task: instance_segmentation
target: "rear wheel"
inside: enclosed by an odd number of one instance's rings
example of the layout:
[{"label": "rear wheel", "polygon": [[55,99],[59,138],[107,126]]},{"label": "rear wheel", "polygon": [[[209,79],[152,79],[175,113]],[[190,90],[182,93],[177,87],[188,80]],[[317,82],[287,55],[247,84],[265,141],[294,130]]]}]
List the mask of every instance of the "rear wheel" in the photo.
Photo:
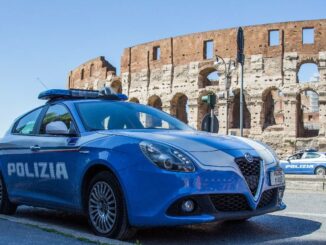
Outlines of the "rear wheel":
[{"label": "rear wheel", "polygon": [[18,206],[10,202],[7,191],[2,175],[0,173],[0,213],[3,214],[9,214],[7,215],[14,214],[16,211],[17,207]]},{"label": "rear wheel", "polygon": [[131,238],[134,234],[134,230],[129,225],[126,207],[123,196],[116,178],[109,172],[103,172],[98,174],[91,180],[88,191],[88,198],[87,202],[88,206],[88,217],[89,223],[95,234],[102,236],[123,240]]},{"label": "rear wheel", "polygon": [[318,175],[322,176],[326,175],[326,169],[323,167],[318,167],[315,171],[316,175]]}]

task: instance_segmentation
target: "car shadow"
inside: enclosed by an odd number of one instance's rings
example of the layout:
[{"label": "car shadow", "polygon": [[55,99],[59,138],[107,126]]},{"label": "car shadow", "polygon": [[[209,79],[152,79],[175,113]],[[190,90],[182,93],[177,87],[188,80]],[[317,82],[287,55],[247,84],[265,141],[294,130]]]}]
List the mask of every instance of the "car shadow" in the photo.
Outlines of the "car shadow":
[{"label": "car shadow", "polygon": [[231,243],[238,244],[267,243],[271,241],[277,241],[276,244],[297,244],[299,241],[291,241],[291,238],[301,237],[312,233],[321,228],[321,223],[307,219],[298,218],[274,215],[265,215],[259,217],[253,218],[247,221],[237,222],[219,222],[208,224],[185,226],[183,227],[167,228],[145,229],[138,232],[134,240],[139,240],[143,244],[206,244],[220,244]]},{"label": "car shadow", "polygon": [[[138,241],[143,245],[152,244],[158,245],[163,244],[192,244],[197,245],[234,243],[238,244],[266,243],[273,242],[285,244],[297,244],[298,240],[292,240],[312,233],[320,229],[322,223],[315,221],[302,218],[291,217],[280,215],[262,215],[264,216],[255,217],[247,221],[239,222],[218,222],[206,224],[195,225],[175,227],[168,227],[140,229],[135,236],[130,242],[134,242]],[[18,209],[15,216],[28,219],[61,226],[66,228],[75,229],[82,232],[91,233],[87,221],[86,217],[80,215],[39,208],[35,208],[23,206]],[[317,240],[314,244],[320,244]]]}]

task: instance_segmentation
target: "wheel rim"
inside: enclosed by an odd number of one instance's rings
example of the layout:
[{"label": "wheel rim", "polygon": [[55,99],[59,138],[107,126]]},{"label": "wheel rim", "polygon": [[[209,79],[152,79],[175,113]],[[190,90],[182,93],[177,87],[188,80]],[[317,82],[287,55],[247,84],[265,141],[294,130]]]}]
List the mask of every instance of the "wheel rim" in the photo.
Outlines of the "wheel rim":
[{"label": "wheel rim", "polygon": [[117,206],[115,194],[109,184],[103,181],[96,183],[92,188],[90,192],[89,201],[89,213],[90,219],[94,227],[101,233],[107,233],[111,231],[115,223],[117,214]]},{"label": "wheel rim", "polygon": [[317,169],[317,175],[325,175],[325,170],[321,168]]}]

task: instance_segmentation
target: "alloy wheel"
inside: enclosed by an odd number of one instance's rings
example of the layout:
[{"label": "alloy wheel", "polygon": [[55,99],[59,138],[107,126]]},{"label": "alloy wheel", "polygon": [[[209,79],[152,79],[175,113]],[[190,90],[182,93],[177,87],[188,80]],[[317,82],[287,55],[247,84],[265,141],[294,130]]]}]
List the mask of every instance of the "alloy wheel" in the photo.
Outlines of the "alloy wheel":
[{"label": "alloy wheel", "polygon": [[100,182],[95,183],[92,188],[89,195],[89,202],[88,209],[91,222],[98,232],[103,233],[109,233],[113,228],[116,222],[117,214],[117,203],[115,195],[112,189],[109,184],[103,181],[98,181]]},{"label": "alloy wheel", "polygon": [[321,176],[325,175],[326,170],[323,168],[319,168],[316,170],[316,174]]}]

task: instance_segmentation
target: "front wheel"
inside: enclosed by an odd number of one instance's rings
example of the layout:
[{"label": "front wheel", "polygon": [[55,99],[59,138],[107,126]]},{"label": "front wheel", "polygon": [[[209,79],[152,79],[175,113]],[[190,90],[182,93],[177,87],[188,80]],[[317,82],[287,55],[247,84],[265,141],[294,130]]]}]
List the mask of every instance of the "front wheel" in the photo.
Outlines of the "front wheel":
[{"label": "front wheel", "polygon": [[10,215],[15,213],[18,206],[10,202],[7,191],[6,186],[3,179],[2,175],[0,173],[0,213],[3,214]]},{"label": "front wheel", "polygon": [[96,175],[92,180],[89,186],[88,193],[88,219],[91,227],[95,234],[111,238],[124,240],[131,238],[135,231],[129,225],[126,207],[123,196],[115,176],[108,172],[103,172]]},{"label": "front wheel", "polygon": [[322,176],[326,175],[326,169],[323,167],[318,167],[315,172],[316,174],[317,175]]}]

